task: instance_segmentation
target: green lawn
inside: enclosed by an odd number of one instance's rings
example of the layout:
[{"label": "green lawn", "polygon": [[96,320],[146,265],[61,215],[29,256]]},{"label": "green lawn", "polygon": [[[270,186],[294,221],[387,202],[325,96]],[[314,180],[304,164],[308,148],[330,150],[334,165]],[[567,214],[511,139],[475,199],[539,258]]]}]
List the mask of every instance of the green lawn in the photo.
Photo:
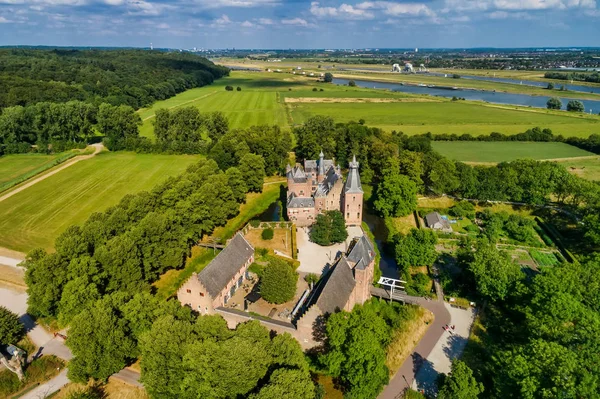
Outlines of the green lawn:
[{"label": "green lawn", "polygon": [[324,115],[334,117],[338,122],[356,121],[361,118],[365,120],[367,125],[379,127],[388,130],[402,131],[408,134],[433,133],[469,133],[475,135],[487,134],[494,132],[513,134],[538,126],[551,129],[557,135],[586,137],[600,129],[600,118],[563,115],[542,110],[516,109],[464,102],[455,102],[445,101],[441,102],[366,103],[335,103],[331,104],[307,103],[289,104],[294,123],[302,123],[312,115]]},{"label": "green lawn", "polygon": [[578,159],[559,161],[559,163],[565,167],[570,172],[585,179],[597,181],[600,180],[600,156],[594,158]]},{"label": "green lawn", "polygon": [[446,157],[455,160],[467,162],[499,162],[525,158],[534,159],[549,159],[593,156],[594,154],[570,145],[564,143],[550,142],[490,142],[468,141],[455,141],[451,142],[443,141],[436,141],[432,143],[433,149]]},{"label": "green lawn", "polygon": [[200,156],[183,156],[122,153],[113,153],[105,152],[87,160],[82,161],[36,184],[0,203],[0,246],[20,251],[26,252],[36,247],[41,247],[49,250],[53,247],[54,239],[70,225],[84,222],[93,211],[101,211],[117,203],[126,194],[150,189],[167,177],[183,172],[187,166],[197,160]]}]

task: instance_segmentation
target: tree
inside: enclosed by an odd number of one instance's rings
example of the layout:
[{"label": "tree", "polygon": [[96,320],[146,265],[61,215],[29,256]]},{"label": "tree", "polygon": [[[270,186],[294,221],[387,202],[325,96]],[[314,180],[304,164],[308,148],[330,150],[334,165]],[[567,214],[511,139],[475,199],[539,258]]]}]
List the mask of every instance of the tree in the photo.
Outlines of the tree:
[{"label": "tree", "polygon": [[249,190],[253,192],[262,192],[265,174],[264,160],[262,156],[253,154],[245,154],[240,160],[239,169],[243,176]]},{"label": "tree", "polygon": [[340,211],[332,210],[317,215],[316,223],[311,227],[310,234],[311,241],[323,246],[327,246],[336,243],[344,242],[348,236],[344,218]]},{"label": "tree", "polygon": [[67,340],[67,344],[75,356],[69,364],[69,378],[77,382],[86,383],[91,378],[106,380],[110,376],[125,367],[134,357],[136,353],[136,344],[132,337],[127,321],[122,315],[119,308],[123,303],[123,298],[121,294],[106,296],[87,309],[82,312],[73,319]]},{"label": "tree", "polygon": [[61,298],[62,289],[67,280],[67,263],[58,253],[46,254],[42,249],[37,249],[30,252],[27,257],[25,263],[26,270],[25,277],[25,281],[28,287],[27,291],[28,295],[28,312],[34,316],[41,317],[56,315],[59,302]]},{"label": "tree", "polygon": [[547,86],[548,91],[549,90],[553,90],[555,87],[555,85],[551,82],[549,82]]},{"label": "tree", "polygon": [[349,80],[348,85],[348,86],[353,87],[357,86],[356,85],[356,82],[353,80]]},{"label": "tree", "polygon": [[234,197],[238,203],[244,203],[246,198],[246,194],[248,190],[248,187],[241,171],[236,167],[232,167],[228,169],[227,168],[226,172],[228,183],[233,193]]},{"label": "tree", "polygon": [[119,140],[130,138],[134,138],[139,136],[139,127],[142,123],[141,117],[136,113],[132,107],[124,105],[114,106],[107,104],[100,104],[97,120],[97,125],[98,131],[106,137],[108,146],[116,145]]},{"label": "tree", "polygon": [[272,240],[274,235],[274,230],[271,228],[266,228],[265,230],[264,228],[261,234],[261,238],[264,240]]},{"label": "tree", "polygon": [[97,301],[100,297],[96,284],[90,281],[88,276],[82,276],[74,279],[65,284],[62,294],[60,302],[58,306],[59,314],[58,318],[62,326],[67,326],[74,317],[86,308],[90,306]]},{"label": "tree", "polygon": [[570,100],[567,104],[567,111],[574,112],[585,112],[585,108],[583,103],[581,101],[575,100]]},{"label": "tree", "polygon": [[267,384],[256,394],[250,396],[250,399],[315,399],[315,387],[312,381],[308,370],[290,369],[276,369],[271,375]]},{"label": "tree", "polygon": [[399,174],[398,163],[395,159],[391,159],[388,167],[383,171],[383,175],[379,183],[376,188],[374,206],[375,210],[381,215],[385,217],[391,216],[394,217],[406,216],[415,210],[417,206],[417,200],[416,196],[417,190],[416,184],[406,176]]},{"label": "tree", "polygon": [[469,271],[473,274],[477,289],[480,294],[492,301],[501,300],[507,297],[516,282],[523,277],[520,266],[512,260],[506,252],[500,252],[494,245],[484,241],[480,241],[476,247],[476,250],[473,256],[473,260],[468,266]]},{"label": "tree", "polygon": [[25,331],[24,326],[20,321],[18,315],[12,312],[5,307],[0,305],[0,344],[8,345],[9,344],[16,344],[25,335]]},{"label": "tree", "polygon": [[328,72],[324,74],[324,82],[329,83],[331,83],[333,80],[333,75],[330,73]]},{"label": "tree", "polygon": [[396,261],[403,274],[408,278],[409,276],[409,268],[412,266],[431,266],[437,257],[437,252],[435,248],[437,241],[437,236],[431,229],[411,229],[406,236],[400,233],[395,236],[393,240],[394,244]]},{"label": "tree", "polygon": [[547,102],[547,109],[553,109],[560,110],[562,107],[562,103],[560,99],[556,97],[551,97]]},{"label": "tree", "polygon": [[241,87],[237,86],[236,90],[239,92],[240,91],[242,91]]},{"label": "tree", "polygon": [[437,397],[441,399],[477,399],[483,391],[483,386],[481,383],[477,382],[473,375],[473,371],[462,360],[453,360],[450,374],[444,378]]},{"label": "tree", "polygon": [[441,158],[433,163],[429,172],[429,178],[432,189],[438,193],[452,193],[459,188],[460,182],[457,175],[456,166],[453,162],[446,158]]},{"label": "tree", "polygon": [[230,85],[226,85],[225,88],[226,91],[232,91],[235,89]]},{"label": "tree", "polygon": [[296,284],[298,279],[298,275],[289,264],[282,260],[273,257],[269,259],[269,263],[264,270],[263,275],[260,281],[260,292],[262,297],[268,302],[278,304],[284,303],[290,300],[294,297],[296,290]]}]

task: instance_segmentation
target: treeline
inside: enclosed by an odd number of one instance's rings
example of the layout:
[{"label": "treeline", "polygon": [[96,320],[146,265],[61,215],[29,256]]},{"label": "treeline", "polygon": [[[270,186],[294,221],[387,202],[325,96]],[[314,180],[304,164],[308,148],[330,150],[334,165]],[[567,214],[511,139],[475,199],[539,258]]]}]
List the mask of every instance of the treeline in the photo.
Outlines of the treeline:
[{"label": "treeline", "polygon": [[4,109],[0,116],[0,154],[22,153],[34,150],[41,152],[58,152],[77,147],[85,147],[90,139],[95,134],[94,125],[98,123],[98,107],[79,101],[72,101],[64,103],[52,103],[44,102],[26,107],[17,106]]},{"label": "treeline", "polygon": [[573,72],[545,72],[544,77],[549,79],[564,80],[570,80],[596,83],[600,83],[600,73],[596,72],[591,73]]},{"label": "treeline", "polygon": [[98,105],[103,102],[115,105],[128,105],[136,109],[173,96],[188,89],[207,85],[229,73],[227,68],[215,65],[206,59],[189,53],[172,53],[137,50],[68,50],[3,49],[0,52],[0,108],[19,105],[23,106],[35,104],[39,102],[66,102],[72,100],[84,101]]}]

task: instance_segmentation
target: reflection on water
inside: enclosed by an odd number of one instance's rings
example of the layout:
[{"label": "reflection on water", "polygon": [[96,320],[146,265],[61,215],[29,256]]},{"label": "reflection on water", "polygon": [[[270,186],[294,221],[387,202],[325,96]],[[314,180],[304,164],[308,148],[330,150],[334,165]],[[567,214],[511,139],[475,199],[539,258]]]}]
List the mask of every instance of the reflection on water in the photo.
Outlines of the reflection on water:
[{"label": "reflection on water", "polygon": [[283,220],[282,215],[282,210],[281,201],[277,200],[272,203],[269,206],[266,210],[255,218],[259,220],[264,222],[281,221]]},{"label": "reflection on water", "polygon": [[375,238],[376,244],[381,254],[380,268],[383,276],[391,278],[399,279],[399,274],[395,258],[384,251],[384,241],[387,240],[388,232],[383,219],[375,215],[368,213],[363,213],[363,220],[368,226]]}]

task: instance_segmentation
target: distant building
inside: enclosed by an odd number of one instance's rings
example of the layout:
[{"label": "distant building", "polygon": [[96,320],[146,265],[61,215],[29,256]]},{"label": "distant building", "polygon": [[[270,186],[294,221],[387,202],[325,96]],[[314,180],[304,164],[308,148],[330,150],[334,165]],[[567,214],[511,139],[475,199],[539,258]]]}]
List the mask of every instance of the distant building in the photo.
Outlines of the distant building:
[{"label": "distant building", "polygon": [[344,216],[346,225],[360,225],[362,221],[363,192],[358,171],[359,164],[354,157],[349,166],[350,170],[346,182],[344,184],[339,165],[335,165],[333,160],[324,159],[324,155],[321,151],[319,160],[305,160],[303,168],[299,163],[293,169],[289,164],[286,171],[288,186],[287,213],[289,220],[301,227],[313,225],[318,214],[330,210],[339,210]]},{"label": "distant building", "polygon": [[447,232],[451,232],[453,231],[451,226],[447,219],[442,218],[438,212],[433,212],[425,215],[425,223],[430,229],[435,230]]},{"label": "distant building", "polygon": [[194,273],[179,289],[177,293],[178,300],[184,305],[188,305],[194,310],[202,314],[214,314],[216,308],[224,306],[248,277],[248,268],[254,260],[254,249],[248,242],[241,233],[237,233],[229,242],[225,248],[198,274]]}]

